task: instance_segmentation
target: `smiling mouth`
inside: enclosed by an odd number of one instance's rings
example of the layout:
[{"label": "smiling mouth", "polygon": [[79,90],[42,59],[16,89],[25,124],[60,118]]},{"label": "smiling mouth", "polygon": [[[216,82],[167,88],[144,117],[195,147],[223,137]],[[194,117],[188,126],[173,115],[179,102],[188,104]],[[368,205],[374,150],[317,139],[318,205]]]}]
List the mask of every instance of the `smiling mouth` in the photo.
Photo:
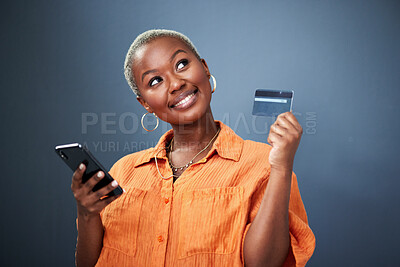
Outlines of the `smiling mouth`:
[{"label": "smiling mouth", "polygon": [[181,106],[188,102],[198,91],[197,88],[194,92],[187,96],[183,99],[181,100],[176,104],[171,106],[171,108],[173,108]]}]

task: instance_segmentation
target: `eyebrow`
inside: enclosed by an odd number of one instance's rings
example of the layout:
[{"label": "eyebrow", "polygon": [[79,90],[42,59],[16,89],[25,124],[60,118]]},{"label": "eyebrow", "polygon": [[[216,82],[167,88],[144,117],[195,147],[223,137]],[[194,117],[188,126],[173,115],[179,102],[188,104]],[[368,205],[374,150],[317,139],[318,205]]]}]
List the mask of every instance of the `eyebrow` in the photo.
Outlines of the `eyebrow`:
[{"label": "eyebrow", "polygon": [[144,78],[147,74],[149,74],[157,71],[155,70],[149,70],[145,72],[142,74],[142,83]]},{"label": "eyebrow", "polygon": [[170,61],[171,63],[176,56],[178,54],[182,52],[184,53],[188,53],[187,52],[181,49],[179,49],[171,56]]},{"label": "eyebrow", "polygon": [[[174,61],[173,60],[178,54],[183,52],[184,53],[188,53],[185,50],[179,49],[178,50],[174,52],[172,56],[170,58],[170,62]],[[154,70],[149,70],[143,73],[142,76],[142,83],[143,81],[143,80],[145,76],[145,75],[156,72],[158,70],[152,69]]]}]

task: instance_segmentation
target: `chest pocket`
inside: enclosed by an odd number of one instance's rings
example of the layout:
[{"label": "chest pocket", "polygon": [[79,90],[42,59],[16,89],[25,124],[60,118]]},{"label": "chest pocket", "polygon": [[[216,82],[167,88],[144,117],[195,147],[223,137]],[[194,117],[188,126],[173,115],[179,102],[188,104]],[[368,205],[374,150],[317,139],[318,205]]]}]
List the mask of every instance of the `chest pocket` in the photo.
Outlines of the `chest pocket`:
[{"label": "chest pocket", "polygon": [[180,228],[178,250],[178,258],[181,259],[196,254],[204,253],[225,254],[229,254],[234,252],[236,246],[240,243],[241,237],[240,226],[243,222],[243,187],[228,187],[224,188],[202,189],[184,193],[182,197],[182,203],[180,221]]},{"label": "chest pocket", "polygon": [[134,188],[131,188],[122,196],[117,199],[108,206],[107,206],[102,214],[102,221],[105,231],[103,241],[103,246],[111,248],[130,256],[134,256],[137,246],[137,239],[140,215],[144,197],[146,193],[146,191]]}]

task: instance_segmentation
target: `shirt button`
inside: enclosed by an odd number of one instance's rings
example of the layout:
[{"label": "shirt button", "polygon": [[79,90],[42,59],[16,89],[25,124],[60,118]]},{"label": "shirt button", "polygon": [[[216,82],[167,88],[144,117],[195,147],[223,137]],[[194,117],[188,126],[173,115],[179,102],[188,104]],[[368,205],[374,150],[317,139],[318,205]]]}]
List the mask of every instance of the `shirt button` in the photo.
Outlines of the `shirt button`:
[{"label": "shirt button", "polygon": [[165,205],[166,204],[169,202],[169,198],[164,198]]},{"label": "shirt button", "polygon": [[162,235],[158,236],[158,241],[161,242],[163,241],[163,237],[161,236]]}]

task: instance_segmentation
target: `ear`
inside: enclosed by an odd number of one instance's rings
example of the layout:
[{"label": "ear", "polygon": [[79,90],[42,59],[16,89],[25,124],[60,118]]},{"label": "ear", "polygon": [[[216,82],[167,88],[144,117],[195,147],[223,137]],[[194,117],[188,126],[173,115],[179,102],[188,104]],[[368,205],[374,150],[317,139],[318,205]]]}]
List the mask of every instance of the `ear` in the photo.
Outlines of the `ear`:
[{"label": "ear", "polygon": [[141,96],[137,96],[137,98],[136,98],[141,105],[150,113],[153,113],[152,109],[150,107],[147,103]]},{"label": "ear", "polygon": [[201,62],[205,71],[205,72],[208,77],[209,79],[210,77],[210,72],[207,64],[205,60],[203,59],[201,59]]}]

